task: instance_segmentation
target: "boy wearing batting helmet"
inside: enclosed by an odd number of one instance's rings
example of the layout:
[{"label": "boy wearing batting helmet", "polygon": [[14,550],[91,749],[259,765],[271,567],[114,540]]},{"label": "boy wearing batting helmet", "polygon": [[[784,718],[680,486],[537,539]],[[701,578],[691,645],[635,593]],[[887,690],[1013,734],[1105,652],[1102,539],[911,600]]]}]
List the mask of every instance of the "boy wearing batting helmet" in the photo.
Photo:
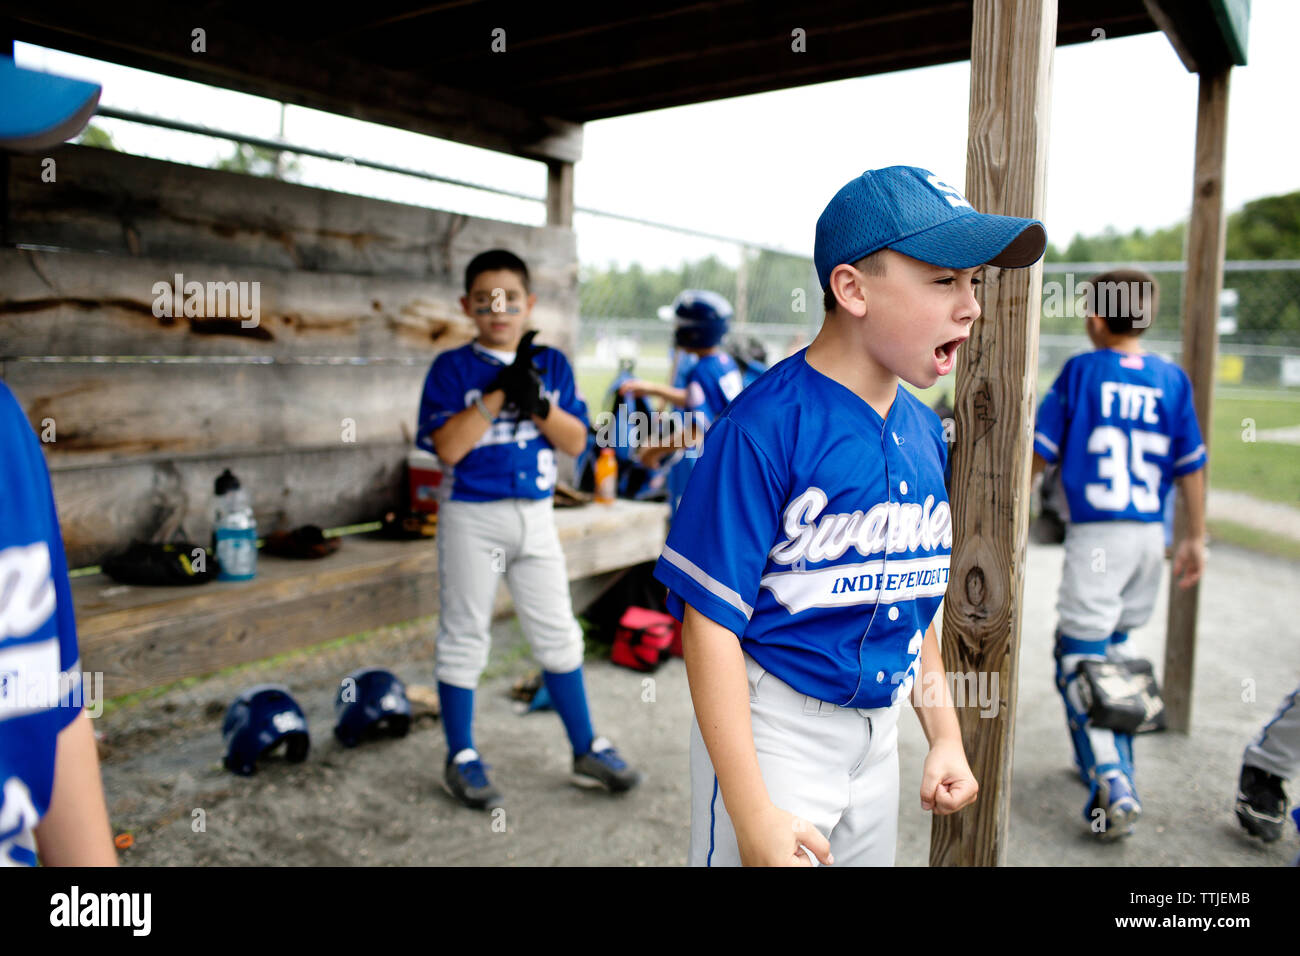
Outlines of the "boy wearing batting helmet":
[{"label": "boy wearing batting helmet", "polygon": [[452,467],[449,498],[440,507],[437,539],[440,600],[436,663],[443,724],[448,747],[443,786],[465,805],[482,810],[500,805],[502,797],[490,781],[473,741],[472,722],[475,688],[488,659],[491,610],[500,579],[505,576],[522,628],[543,670],[545,684],[573,748],[573,783],[619,792],[635,787],[641,777],[619,755],[608,740],[593,733],[582,674],[583,634],[573,615],[564,558],[554,524],[552,496],[557,474],[554,449],[576,457],[587,445],[588,415],[567,359],[556,349],[532,346],[533,333],[523,331],[536,302],[525,263],[507,250],[492,250],[475,257],[467,267],[461,307],[479,330],[474,343],[439,354],[427,375],[419,412],[417,442]]},{"label": "boy wearing batting helmet", "polygon": [[773,367],[732,402],[710,428],[655,573],[670,590],[669,607],[684,623],[684,649],[695,714],[691,746],[692,825],[689,858],[693,865],[892,865],[895,853],[898,801],[897,720],[909,692],[930,746],[919,790],[923,808],[945,815],[972,803],[978,788],[968,764],[947,687],[932,620],[947,586],[952,529],[944,478],[947,451],[939,418],[899,384],[929,387],[954,368],[955,354],[981,311],[974,294],[984,264],[1026,267],[1041,257],[1047,237],[1037,221],[978,214],[957,191],[921,168],[894,167],[866,172],[840,189],[818,219],[814,255],[827,313],[815,342]]},{"label": "boy wearing batting helmet", "polygon": [[671,306],[664,307],[660,315],[674,321],[674,346],[690,361],[679,363],[685,369],[680,378],[680,385],[670,388],[639,380],[628,381],[620,390],[624,394],[659,396],[683,409],[682,428],[668,439],[643,450],[641,460],[649,467],[659,467],[667,455],[675,456],[668,479],[671,507],[675,513],[705,433],[716,418],[744,387],[742,375],[735,361],[720,345],[728,330],[733,311],[725,297],[711,291],[690,289],[680,293]]},{"label": "boy wearing batting helmet", "polygon": [[1129,632],[1150,620],[1162,576],[1164,555],[1163,504],[1175,482],[1188,507],[1189,533],[1174,556],[1173,573],[1182,588],[1190,587],[1200,578],[1204,564],[1204,470],[1207,460],[1188,377],[1177,365],[1142,350],[1140,336],[1155,318],[1158,290],[1153,276],[1141,270],[1121,269],[1097,275],[1086,284],[1086,329],[1095,349],[1069,359],[1041,404],[1035,425],[1033,474],[1058,461],[1071,519],[1065,537],[1065,560],[1058,601],[1059,624],[1055,642],[1056,682],[1063,699],[1077,768],[1090,793],[1083,815],[1099,838],[1109,840],[1129,835],[1142,811],[1134,783],[1132,734],[1103,725],[1103,715],[1090,717],[1079,667],[1082,662],[1126,659]]}]

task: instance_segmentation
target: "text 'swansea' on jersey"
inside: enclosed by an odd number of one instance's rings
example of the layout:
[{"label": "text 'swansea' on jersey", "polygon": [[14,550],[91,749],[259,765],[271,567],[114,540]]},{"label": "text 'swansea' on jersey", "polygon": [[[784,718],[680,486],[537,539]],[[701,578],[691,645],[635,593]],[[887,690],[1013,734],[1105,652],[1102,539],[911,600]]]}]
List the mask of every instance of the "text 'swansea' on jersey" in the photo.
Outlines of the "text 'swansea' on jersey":
[{"label": "text 'swansea' on jersey", "polygon": [[669,610],[680,619],[684,602],[740,637],[743,648],[755,661],[801,693],[846,707],[886,708],[907,694],[917,675],[922,640],[947,587],[953,528],[943,477],[947,451],[938,417],[901,386],[884,421],[861,397],[809,366],[802,351],[778,364],[738,396],[711,426],[654,573],[669,589]]}]

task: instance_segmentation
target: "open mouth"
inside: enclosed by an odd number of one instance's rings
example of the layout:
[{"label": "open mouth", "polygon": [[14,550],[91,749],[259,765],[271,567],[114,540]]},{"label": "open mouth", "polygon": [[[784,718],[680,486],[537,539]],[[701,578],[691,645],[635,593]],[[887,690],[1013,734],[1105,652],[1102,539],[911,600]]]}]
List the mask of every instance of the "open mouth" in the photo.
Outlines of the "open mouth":
[{"label": "open mouth", "polygon": [[949,374],[955,366],[955,357],[958,349],[967,337],[959,337],[944,343],[934,349],[935,366],[939,375]]}]

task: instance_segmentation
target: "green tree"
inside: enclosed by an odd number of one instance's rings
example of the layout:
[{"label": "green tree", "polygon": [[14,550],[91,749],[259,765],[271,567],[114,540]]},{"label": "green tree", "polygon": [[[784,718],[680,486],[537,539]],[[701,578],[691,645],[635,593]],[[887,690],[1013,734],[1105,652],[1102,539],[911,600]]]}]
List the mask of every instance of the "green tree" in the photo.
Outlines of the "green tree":
[{"label": "green tree", "polygon": [[[1292,272],[1235,270],[1225,276],[1225,285],[1238,293],[1237,328],[1233,341],[1294,346],[1300,339],[1300,279]],[[1226,227],[1225,258],[1230,261],[1288,259],[1300,259],[1300,191],[1253,200],[1228,216]],[[1122,235],[1111,227],[1094,236],[1075,235],[1064,251],[1048,246],[1047,264],[1063,262],[1112,262],[1181,261],[1185,256],[1186,224],[1181,222],[1149,232],[1139,228]],[[1162,272],[1159,325],[1171,334],[1181,326],[1181,275]],[[1044,316],[1044,331],[1065,331],[1067,323]]]},{"label": "green tree", "polygon": [[287,157],[284,151],[242,143],[236,145],[232,155],[219,160],[211,167],[216,169],[290,181],[298,179],[301,173],[300,163],[295,159]]},{"label": "green tree", "polygon": [[[1253,259],[1300,259],[1300,191],[1253,200],[1229,215],[1226,230],[1226,258],[1230,260]],[[1101,234],[1090,236],[1076,234],[1063,251],[1049,243],[1046,262],[1157,261],[1176,261],[1184,258],[1186,223],[1180,222],[1148,233],[1140,227],[1125,235],[1108,226]]]},{"label": "green tree", "polygon": [[74,141],[76,144],[115,151],[121,151],[112,138],[111,134],[92,123],[87,125]]},{"label": "green tree", "polygon": [[1258,199],[1245,204],[1242,209],[1229,216],[1227,228],[1227,259],[1300,259],[1300,191],[1292,193]]}]

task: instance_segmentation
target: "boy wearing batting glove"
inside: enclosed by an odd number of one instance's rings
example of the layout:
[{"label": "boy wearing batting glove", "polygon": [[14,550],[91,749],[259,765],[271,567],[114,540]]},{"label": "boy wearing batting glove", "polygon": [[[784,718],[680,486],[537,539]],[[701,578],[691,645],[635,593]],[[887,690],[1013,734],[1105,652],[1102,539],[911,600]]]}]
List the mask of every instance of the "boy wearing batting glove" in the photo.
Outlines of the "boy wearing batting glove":
[{"label": "boy wearing batting glove", "polygon": [[582,674],[583,638],[572,611],[565,562],[554,524],[552,496],[556,478],[555,448],[575,457],[587,447],[588,415],[567,360],[559,350],[531,345],[536,332],[523,333],[536,302],[525,263],[507,250],[492,250],[475,257],[467,268],[461,306],[479,330],[474,343],[439,354],[427,375],[420,407],[416,441],[451,467],[449,496],[440,507],[437,539],[441,606],[436,642],[436,666],[443,724],[448,747],[443,786],[465,805],[482,810],[501,805],[502,797],[490,781],[472,737],[474,691],[488,659],[491,609],[503,574],[525,634],[543,670],[545,684],[573,747],[573,783],[620,793],[634,787],[641,778],[592,727]]},{"label": "boy wearing batting glove", "polygon": [[684,652],[695,713],[691,745],[692,822],[689,861],[694,865],[892,865],[895,857],[899,791],[897,721],[908,692],[930,745],[920,784],[920,805],[938,814],[954,813],[975,800],[978,787],[967,763],[932,621],[947,586],[952,530],[944,479],[946,448],[938,416],[900,386],[900,380],[925,389],[953,370],[956,351],[981,311],[974,294],[984,265],[1027,267],[1043,254],[1046,232],[1037,221],[978,214],[958,192],[921,168],[893,167],[865,172],[838,191],[817,222],[814,257],[827,315],[815,342],[776,365],[731,402],[708,433],[655,573],[669,589],[669,609],[684,622]]}]

